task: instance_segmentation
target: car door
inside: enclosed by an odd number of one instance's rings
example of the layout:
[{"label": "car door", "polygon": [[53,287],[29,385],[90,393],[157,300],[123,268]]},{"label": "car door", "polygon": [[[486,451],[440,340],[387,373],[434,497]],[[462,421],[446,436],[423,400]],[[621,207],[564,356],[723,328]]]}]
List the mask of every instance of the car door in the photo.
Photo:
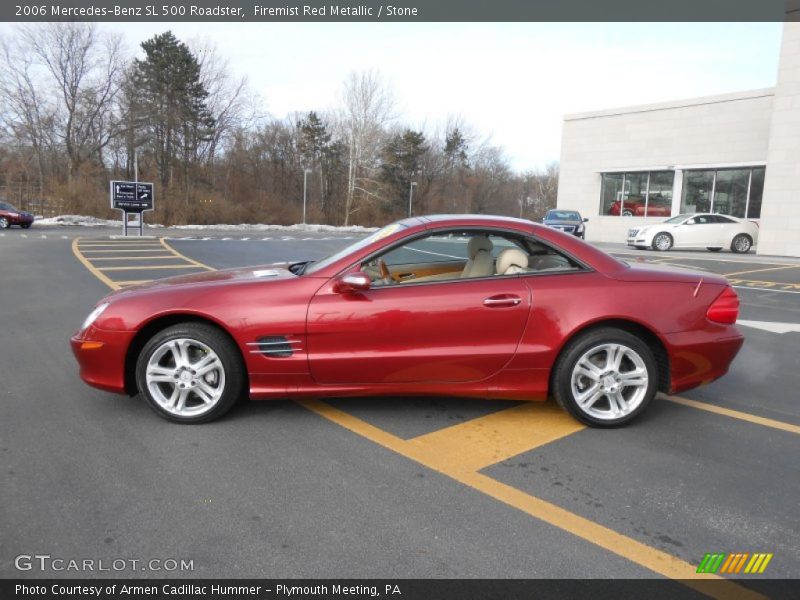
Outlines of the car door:
[{"label": "car door", "polygon": [[707,215],[697,215],[675,229],[674,242],[675,240],[675,247],[703,247],[711,244],[714,237],[714,228],[716,225],[711,222],[711,218]]},{"label": "car door", "polygon": [[[516,276],[461,278],[456,273],[451,280],[407,281],[373,287],[361,293],[337,293],[333,281],[324,285],[313,298],[309,306],[307,322],[308,357],[312,376],[320,384],[432,383],[471,382],[486,379],[501,370],[513,357],[526,325],[531,304],[529,288]],[[452,246],[437,251],[443,256],[461,256],[465,254]],[[467,243],[466,239],[457,238],[454,242]],[[437,258],[431,254],[431,263]]]},{"label": "car door", "polygon": [[713,215],[714,218],[717,223],[715,227],[715,235],[710,246],[715,247],[729,247],[733,238],[735,237],[740,227],[739,223],[722,215]]}]

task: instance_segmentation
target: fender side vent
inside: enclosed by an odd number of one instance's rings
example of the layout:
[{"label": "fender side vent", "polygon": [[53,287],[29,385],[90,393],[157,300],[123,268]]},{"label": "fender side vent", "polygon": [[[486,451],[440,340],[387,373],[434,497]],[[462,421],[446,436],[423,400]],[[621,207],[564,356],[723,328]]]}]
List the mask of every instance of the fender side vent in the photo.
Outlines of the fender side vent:
[{"label": "fender side vent", "polygon": [[284,336],[265,336],[257,339],[259,341],[247,343],[251,348],[250,353],[255,354],[260,354],[272,358],[284,358],[293,356],[294,352],[299,349],[300,340],[290,340]]}]

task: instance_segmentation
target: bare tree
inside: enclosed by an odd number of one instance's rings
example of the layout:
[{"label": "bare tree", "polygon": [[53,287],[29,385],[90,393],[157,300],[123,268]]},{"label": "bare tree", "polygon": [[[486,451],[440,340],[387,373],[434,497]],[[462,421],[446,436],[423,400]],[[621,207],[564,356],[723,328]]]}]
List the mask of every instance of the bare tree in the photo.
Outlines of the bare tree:
[{"label": "bare tree", "polygon": [[95,25],[86,23],[47,23],[25,26],[19,29],[18,42],[23,53],[40,64],[49,80],[47,87],[53,86],[59,96],[56,127],[66,151],[68,162],[68,179],[70,183],[83,162],[94,156],[102,163],[102,151],[116,132],[115,101],[120,88],[122,71],[125,63],[121,36],[108,33],[99,34]]},{"label": "bare tree", "polygon": [[391,90],[384,84],[378,71],[370,70],[358,73],[353,71],[345,82],[343,100],[344,105],[341,121],[342,130],[349,147],[348,178],[344,215],[344,224],[348,226],[350,216],[360,208],[355,204],[358,198],[370,198],[381,199],[379,195],[364,186],[375,180],[363,176],[369,166],[377,161],[385,126],[395,118],[395,103]]}]

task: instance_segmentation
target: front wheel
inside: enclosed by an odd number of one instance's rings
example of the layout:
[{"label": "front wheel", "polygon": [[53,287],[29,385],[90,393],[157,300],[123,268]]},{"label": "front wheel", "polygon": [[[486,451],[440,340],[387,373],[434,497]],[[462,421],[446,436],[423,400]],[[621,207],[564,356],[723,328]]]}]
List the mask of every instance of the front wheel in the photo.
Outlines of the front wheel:
[{"label": "front wheel", "polygon": [[20,226],[24,229],[29,229],[31,227],[31,223],[25,223]]},{"label": "front wheel", "polygon": [[752,246],[752,239],[749,235],[745,234],[739,234],[733,238],[731,245],[731,250],[735,253],[748,253]]},{"label": "front wheel", "polygon": [[651,350],[641,339],[625,331],[614,328],[602,328],[583,334],[570,343],[558,361],[553,374],[553,393],[558,403],[576,419],[592,427],[614,427],[628,423],[643,412],[657,392],[658,368]]},{"label": "front wheel", "polygon": [[708,250],[712,252],[719,252],[723,249],[720,247],[707,247],[707,251]]},{"label": "front wheel", "polygon": [[9,223],[8,219],[4,217],[0,217],[0,229],[5,229],[9,227]]},{"label": "front wheel", "polygon": [[221,416],[229,410],[241,396],[246,378],[239,351],[229,337],[217,328],[202,323],[184,323],[167,328],[153,336],[144,346],[137,361],[136,372],[137,387],[153,410],[163,418],[180,423],[199,423],[211,421]]},{"label": "front wheel", "polygon": [[673,245],[673,239],[671,235],[667,233],[662,232],[657,234],[653,239],[652,244],[653,249],[660,251],[668,251]]}]

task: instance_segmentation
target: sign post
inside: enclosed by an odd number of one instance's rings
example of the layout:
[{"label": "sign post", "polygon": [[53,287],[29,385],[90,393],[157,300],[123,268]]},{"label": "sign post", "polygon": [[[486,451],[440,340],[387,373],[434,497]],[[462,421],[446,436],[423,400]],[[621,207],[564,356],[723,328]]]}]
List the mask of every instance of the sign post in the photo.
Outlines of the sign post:
[{"label": "sign post", "polygon": [[110,188],[111,208],[123,211],[123,235],[128,236],[129,223],[128,214],[134,214],[138,216],[137,223],[138,235],[143,237],[143,212],[154,210],[154,187],[152,183],[121,181],[110,181]]}]

